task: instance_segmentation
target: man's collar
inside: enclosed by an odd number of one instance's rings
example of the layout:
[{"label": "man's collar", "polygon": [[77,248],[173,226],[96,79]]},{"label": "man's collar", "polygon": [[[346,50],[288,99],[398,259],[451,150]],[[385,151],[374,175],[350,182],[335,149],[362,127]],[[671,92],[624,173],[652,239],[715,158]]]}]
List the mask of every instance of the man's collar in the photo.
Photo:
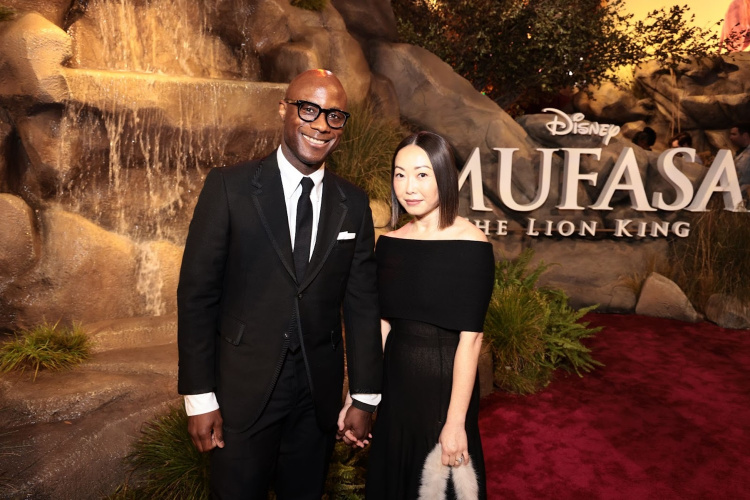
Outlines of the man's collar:
[{"label": "man's collar", "polygon": [[[304,175],[298,170],[288,161],[279,146],[277,150],[277,161],[281,177],[284,194],[286,199],[290,198],[292,194],[296,189]],[[322,166],[308,177],[313,180],[314,184],[313,192],[319,193],[321,184],[325,173],[325,165]]]}]

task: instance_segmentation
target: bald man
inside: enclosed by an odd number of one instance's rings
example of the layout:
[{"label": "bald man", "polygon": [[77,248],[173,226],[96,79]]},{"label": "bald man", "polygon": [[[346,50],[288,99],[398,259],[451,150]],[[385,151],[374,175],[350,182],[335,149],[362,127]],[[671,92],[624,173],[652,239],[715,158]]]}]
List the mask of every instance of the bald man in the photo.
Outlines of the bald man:
[{"label": "bald man", "polygon": [[[310,70],[294,78],[278,108],[283,125],[282,143],[269,157],[209,171],[195,210],[185,247],[178,290],[179,393],[185,395],[189,434],[199,451],[211,451],[211,492],[214,499],[265,499],[271,486],[279,499],[321,499],[340,414],[341,431],[361,443],[369,433],[372,414],[379,400],[382,366],[372,218],[366,193],[324,168],[326,160],[338,144],[347,121],[347,96],[339,80],[327,70]],[[344,362],[341,311],[344,317],[349,385],[354,403],[341,410]]]}]

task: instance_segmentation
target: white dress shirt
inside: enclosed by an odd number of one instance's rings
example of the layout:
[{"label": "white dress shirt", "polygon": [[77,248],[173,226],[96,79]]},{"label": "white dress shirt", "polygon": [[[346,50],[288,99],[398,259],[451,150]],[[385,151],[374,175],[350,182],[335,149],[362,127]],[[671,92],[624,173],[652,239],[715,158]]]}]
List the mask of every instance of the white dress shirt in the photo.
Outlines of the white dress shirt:
[{"label": "white dress shirt", "polygon": [[[287,213],[288,225],[290,232],[292,249],[294,246],[296,231],[296,222],[297,204],[302,191],[301,182],[304,175],[291,164],[286,158],[279,147],[277,151],[277,161],[280,173]],[[315,246],[320,214],[323,186],[323,180],[325,172],[323,165],[308,177],[313,180],[314,186],[310,194],[310,198],[313,208],[312,234],[310,248],[310,257],[312,254]],[[185,395],[185,406],[187,415],[191,416],[210,412],[219,408],[214,392],[192,395]],[[380,400],[380,394],[354,394],[353,398],[370,405],[377,405]]]}]

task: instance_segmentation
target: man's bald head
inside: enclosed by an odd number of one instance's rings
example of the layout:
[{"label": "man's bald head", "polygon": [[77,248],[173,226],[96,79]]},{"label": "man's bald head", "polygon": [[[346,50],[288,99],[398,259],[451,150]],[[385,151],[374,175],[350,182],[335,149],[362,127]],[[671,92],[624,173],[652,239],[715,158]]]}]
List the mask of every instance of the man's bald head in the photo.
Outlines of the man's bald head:
[{"label": "man's bald head", "polygon": [[[290,83],[285,94],[285,99],[298,99],[297,95],[302,91],[318,87],[327,87],[330,92],[337,91],[342,95],[345,103],[347,99],[346,93],[340,81],[331,71],[323,69],[312,69],[303,72],[296,76]],[[347,108],[343,107],[339,109],[345,110]]]}]

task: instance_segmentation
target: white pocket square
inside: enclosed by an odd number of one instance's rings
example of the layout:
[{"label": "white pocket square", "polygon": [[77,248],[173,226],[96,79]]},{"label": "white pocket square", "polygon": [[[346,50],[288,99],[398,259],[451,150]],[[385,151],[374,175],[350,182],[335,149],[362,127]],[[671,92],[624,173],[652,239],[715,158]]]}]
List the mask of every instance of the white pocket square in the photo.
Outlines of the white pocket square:
[{"label": "white pocket square", "polygon": [[353,239],[356,237],[356,233],[351,233],[347,231],[343,231],[345,232],[340,232],[338,235],[337,240],[348,240]]}]

